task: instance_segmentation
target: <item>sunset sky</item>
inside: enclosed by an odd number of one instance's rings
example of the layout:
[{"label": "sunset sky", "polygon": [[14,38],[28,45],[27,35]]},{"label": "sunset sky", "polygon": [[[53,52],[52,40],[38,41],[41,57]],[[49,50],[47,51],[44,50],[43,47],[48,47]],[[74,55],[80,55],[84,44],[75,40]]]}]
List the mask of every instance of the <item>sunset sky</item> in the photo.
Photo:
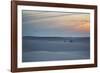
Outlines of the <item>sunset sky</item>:
[{"label": "sunset sky", "polygon": [[22,13],[22,35],[25,36],[33,36],[48,37],[89,37],[90,33],[90,22],[89,24],[90,20],[89,22],[90,18],[90,15],[87,13],[73,13],[69,12],[71,13],[63,12],[53,12],[47,11],[49,12],[45,11],[37,11],[27,10],[23,10]]}]

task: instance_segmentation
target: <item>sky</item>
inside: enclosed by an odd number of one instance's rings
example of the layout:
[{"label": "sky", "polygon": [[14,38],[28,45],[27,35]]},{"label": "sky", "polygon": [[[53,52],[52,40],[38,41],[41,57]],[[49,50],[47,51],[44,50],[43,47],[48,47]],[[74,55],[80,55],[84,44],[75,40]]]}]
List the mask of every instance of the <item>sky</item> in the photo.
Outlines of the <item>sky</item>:
[{"label": "sky", "polygon": [[66,12],[62,12],[46,11],[42,11],[26,10],[22,10],[22,36],[32,36],[47,37],[89,37],[90,33],[90,14],[88,13],[82,13],[68,12],[70,13]]}]

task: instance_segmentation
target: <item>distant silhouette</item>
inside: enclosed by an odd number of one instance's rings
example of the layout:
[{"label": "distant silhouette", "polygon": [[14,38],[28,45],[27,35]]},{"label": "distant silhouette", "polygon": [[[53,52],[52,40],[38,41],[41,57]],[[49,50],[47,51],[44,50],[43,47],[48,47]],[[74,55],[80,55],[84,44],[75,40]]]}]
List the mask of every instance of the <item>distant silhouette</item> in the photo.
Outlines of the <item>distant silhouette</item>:
[{"label": "distant silhouette", "polygon": [[69,42],[73,42],[71,39]]},{"label": "distant silhouette", "polygon": [[[72,43],[74,41],[70,40],[68,41]],[[66,40],[63,41],[66,42]]]}]

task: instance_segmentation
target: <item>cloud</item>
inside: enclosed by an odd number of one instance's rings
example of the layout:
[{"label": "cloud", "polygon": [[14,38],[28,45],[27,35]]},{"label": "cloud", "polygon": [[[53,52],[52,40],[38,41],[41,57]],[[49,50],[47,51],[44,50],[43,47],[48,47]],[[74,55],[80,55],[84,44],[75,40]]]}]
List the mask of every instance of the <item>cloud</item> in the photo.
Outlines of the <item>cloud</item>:
[{"label": "cloud", "polygon": [[59,12],[47,12],[39,11],[41,12],[37,11],[30,11],[26,10],[22,12],[23,14],[22,13],[23,17],[22,15],[23,19],[22,17],[23,22],[22,20],[23,28],[23,35],[38,36],[56,36],[54,35],[59,36],[65,36],[63,37],[67,36],[65,37],[70,36],[89,36],[90,29],[90,25],[89,22],[90,18],[88,12],[87,14],[85,13],[65,13],[61,12],[63,13]]}]

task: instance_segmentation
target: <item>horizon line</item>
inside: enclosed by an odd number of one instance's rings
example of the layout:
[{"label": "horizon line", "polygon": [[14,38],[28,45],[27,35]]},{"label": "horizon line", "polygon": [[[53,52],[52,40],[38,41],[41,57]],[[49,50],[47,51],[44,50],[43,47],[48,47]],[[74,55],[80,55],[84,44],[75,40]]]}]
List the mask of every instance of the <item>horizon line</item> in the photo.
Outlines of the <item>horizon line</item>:
[{"label": "horizon line", "polygon": [[[21,36],[24,37],[63,37],[61,36]],[[70,37],[83,37],[81,36],[67,36]],[[91,37],[89,36],[82,36],[85,37]],[[66,35],[65,37],[67,37]]]}]

